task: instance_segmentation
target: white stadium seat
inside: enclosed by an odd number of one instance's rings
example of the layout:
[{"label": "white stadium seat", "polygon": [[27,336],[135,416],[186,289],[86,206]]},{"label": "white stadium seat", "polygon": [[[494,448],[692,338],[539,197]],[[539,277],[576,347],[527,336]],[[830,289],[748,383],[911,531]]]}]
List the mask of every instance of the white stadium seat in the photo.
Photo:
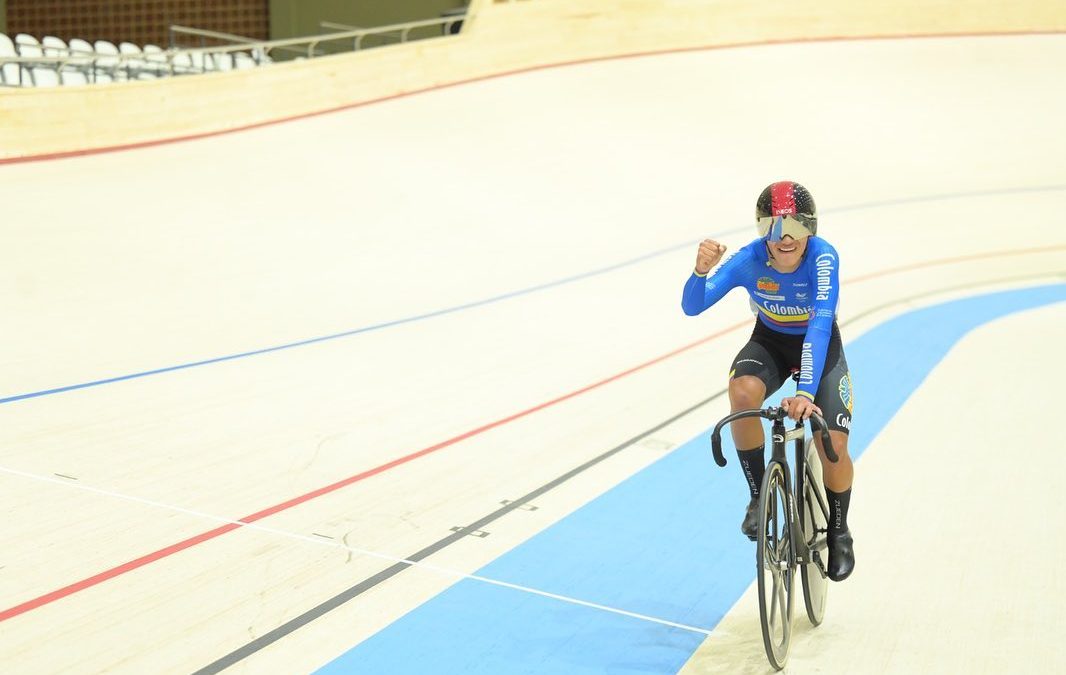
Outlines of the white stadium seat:
[{"label": "white stadium seat", "polygon": [[206,55],[202,52],[193,52],[188,55],[191,60],[192,68],[194,72],[206,72],[213,69],[213,64],[209,58],[205,58]]},{"label": "white stadium seat", "polygon": [[23,33],[16,34],[14,42],[20,56],[27,57],[33,57],[42,56],[42,49],[40,43],[37,38],[31,35]]},{"label": "white stadium seat", "polygon": [[147,67],[154,76],[159,77],[170,75],[170,70],[165,51],[157,45],[150,44],[146,44],[143,49],[144,57]]},{"label": "white stadium seat", "polygon": [[222,71],[234,70],[234,57],[232,52],[225,52],[223,53],[219,53],[212,55],[215,66],[215,70]]},{"label": "white stadium seat", "polygon": [[48,35],[42,38],[41,43],[44,55],[48,57],[63,57],[67,55],[69,50],[65,41],[55,36]]},{"label": "white stadium seat", "polygon": [[61,81],[64,86],[73,85],[85,85],[90,83],[89,77],[90,77],[88,69],[81,67],[75,67],[69,66],[60,72]]},{"label": "white stadium seat", "polygon": [[173,58],[174,73],[179,74],[187,74],[193,72],[193,62],[190,54],[186,53],[177,53]]},{"label": "white stadium seat", "polygon": [[[81,75],[66,73],[63,74],[64,83],[75,84],[91,83],[96,81],[94,74],[94,64],[90,58],[78,61],[79,65],[78,70]],[[86,57],[93,57],[95,52],[91,44],[83,39],[77,38],[73,38],[69,41],[68,48],[72,55]]]},{"label": "white stadium seat", "polygon": [[[13,63],[6,63],[0,69],[0,83],[12,86],[19,86],[21,82],[19,64]],[[7,57],[17,57],[18,55],[13,42],[6,34],[0,33],[0,58]]]},{"label": "white stadium seat", "polygon": [[72,38],[69,42],[69,49],[74,53],[89,55],[93,54],[95,51],[90,43],[83,39],[79,38]]},{"label": "white stadium seat", "polygon": [[[34,86],[43,87],[59,86],[60,82],[57,65],[42,64],[36,65],[29,65],[27,69],[30,75],[30,79]],[[21,33],[15,37],[15,44],[20,56],[26,58],[41,58],[45,56],[40,42],[32,35]]]},{"label": "white stadium seat", "polygon": [[[78,85],[87,83],[87,68],[79,61],[72,63],[67,63],[58,67],[60,83],[64,85]],[[45,56],[61,58],[69,57],[72,53],[66,42],[55,36],[44,36],[41,41],[42,48]]]},{"label": "white stadium seat", "polygon": [[243,52],[238,52],[235,54],[236,62],[236,69],[242,69],[255,68],[257,65],[253,57]]},{"label": "white stadium seat", "polygon": [[[149,44],[142,47],[130,42],[113,43],[104,39],[92,43],[80,38],[73,38],[66,42],[57,36],[46,36],[40,41],[30,34],[19,34],[13,39],[0,32],[0,57],[42,58],[42,63],[30,65],[11,63],[0,66],[0,85],[21,86],[54,86],[62,84],[79,85],[135,79],[152,79],[172,75],[250,69],[273,62],[267,53],[258,48],[241,51],[213,53],[200,51],[173,51]],[[58,59],[53,63],[48,63],[43,59]]]},{"label": "white stadium seat", "polygon": [[154,79],[156,76],[155,72],[149,68],[142,51],[141,47],[133,43],[127,42],[123,42],[119,44],[119,53],[126,57],[126,60],[122,62],[122,67],[125,71],[129,79]]},{"label": "white stadium seat", "polygon": [[94,49],[101,57],[97,59],[96,63],[97,69],[97,81],[109,81],[126,79],[125,73],[119,66],[119,61],[117,57],[119,53],[118,47],[109,41],[101,40],[94,41]]},{"label": "white stadium seat", "polygon": [[273,62],[272,58],[268,54],[263,51],[259,49],[253,49],[251,52],[252,57],[255,62],[260,65],[271,63]]}]

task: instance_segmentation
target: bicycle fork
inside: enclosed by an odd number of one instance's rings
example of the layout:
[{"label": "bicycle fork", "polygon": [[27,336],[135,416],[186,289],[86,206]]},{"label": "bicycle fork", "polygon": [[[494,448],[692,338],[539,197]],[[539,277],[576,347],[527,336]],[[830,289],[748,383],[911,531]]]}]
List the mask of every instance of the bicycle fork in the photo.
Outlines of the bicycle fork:
[{"label": "bicycle fork", "polygon": [[[803,536],[796,511],[796,497],[802,499],[801,480],[806,469],[806,459],[803,446],[804,438],[804,430],[801,424],[790,431],[786,429],[783,420],[774,419],[771,430],[772,440],[771,464],[776,462],[781,464],[784,475],[786,507],[786,517],[788,524],[789,535],[788,560],[789,566],[805,563],[811,559],[811,552]],[[787,461],[785,447],[790,440],[795,444],[797,480],[793,483],[790,467]]]}]

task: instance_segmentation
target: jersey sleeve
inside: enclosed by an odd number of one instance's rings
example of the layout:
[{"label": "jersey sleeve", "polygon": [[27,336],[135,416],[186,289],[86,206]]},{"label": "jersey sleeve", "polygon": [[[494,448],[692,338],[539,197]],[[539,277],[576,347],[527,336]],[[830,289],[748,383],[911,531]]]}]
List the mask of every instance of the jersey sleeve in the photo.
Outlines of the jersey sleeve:
[{"label": "jersey sleeve", "polygon": [[682,298],[682,308],[686,315],[693,316],[698,315],[717,302],[735,287],[742,285],[742,277],[741,272],[747,257],[746,251],[742,249],[722,263],[710,276],[702,276],[693,272],[684,286]]},{"label": "jersey sleeve", "polygon": [[811,281],[815,294],[810,318],[802,347],[800,377],[796,393],[814,401],[824,369],[826,357],[839,298],[839,258],[834,248],[826,243],[816,252],[811,275]]}]

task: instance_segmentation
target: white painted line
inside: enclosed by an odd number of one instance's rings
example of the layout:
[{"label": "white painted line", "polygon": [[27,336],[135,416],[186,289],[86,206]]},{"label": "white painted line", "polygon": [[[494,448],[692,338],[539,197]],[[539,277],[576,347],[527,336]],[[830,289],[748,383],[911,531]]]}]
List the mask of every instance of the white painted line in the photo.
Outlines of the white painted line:
[{"label": "white painted line", "polygon": [[470,580],[489,584],[640,620],[701,634],[706,636],[711,634],[710,630],[671,621],[533,588],[412,560],[372,550],[351,546],[335,540],[324,539],[320,536],[305,535],[269,527],[255,523],[249,523],[178,506],[79,483],[74,483],[51,476],[41,475],[7,467],[0,466],[0,472],[19,477],[78,490],[192,516],[225,524],[230,524],[322,547],[342,549],[354,553],[415,567],[460,580]]}]

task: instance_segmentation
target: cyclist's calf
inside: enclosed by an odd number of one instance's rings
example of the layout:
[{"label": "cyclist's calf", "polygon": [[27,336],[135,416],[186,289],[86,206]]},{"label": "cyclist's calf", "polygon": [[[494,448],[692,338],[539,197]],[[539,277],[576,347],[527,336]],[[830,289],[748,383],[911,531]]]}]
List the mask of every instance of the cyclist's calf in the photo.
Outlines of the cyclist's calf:
[{"label": "cyclist's calf", "polygon": [[822,462],[824,484],[830,490],[837,492],[842,492],[850,488],[853,480],[854,470],[848,450],[848,434],[838,431],[829,431],[834,450],[838,456],[838,462],[834,463],[828,462],[825,456],[820,435],[815,435],[814,440]]}]

